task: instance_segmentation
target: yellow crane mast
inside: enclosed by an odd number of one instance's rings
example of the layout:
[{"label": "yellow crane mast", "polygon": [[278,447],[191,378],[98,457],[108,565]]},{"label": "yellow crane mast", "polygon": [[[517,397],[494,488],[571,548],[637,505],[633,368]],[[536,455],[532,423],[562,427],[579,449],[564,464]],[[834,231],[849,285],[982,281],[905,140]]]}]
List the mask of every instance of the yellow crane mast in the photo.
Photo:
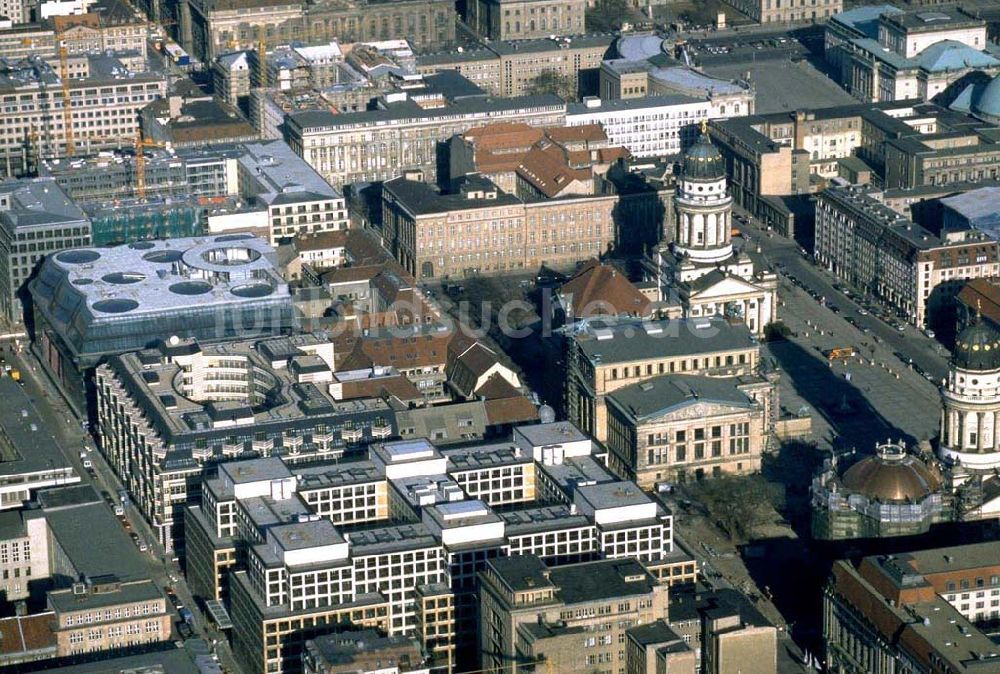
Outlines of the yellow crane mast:
[{"label": "yellow crane mast", "polygon": [[145,163],[144,148],[149,147],[163,148],[168,146],[164,143],[143,139],[141,130],[137,132],[134,140],[135,146],[136,193],[139,198],[145,198],[146,193],[145,172]]}]

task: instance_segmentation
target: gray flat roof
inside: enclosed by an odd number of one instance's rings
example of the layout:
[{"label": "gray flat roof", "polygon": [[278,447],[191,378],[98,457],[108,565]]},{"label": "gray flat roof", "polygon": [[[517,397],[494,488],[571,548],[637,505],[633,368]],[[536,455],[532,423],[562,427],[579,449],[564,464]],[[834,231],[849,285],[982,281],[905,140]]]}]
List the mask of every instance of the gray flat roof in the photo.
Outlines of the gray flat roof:
[{"label": "gray flat roof", "polygon": [[0,476],[9,476],[70,468],[71,466],[67,458],[60,450],[57,442],[20,385],[7,375],[0,378],[0,397],[4,402],[5,413],[0,415],[0,427],[4,436],[0,441]]},{"label": "gray flat roof", "polygon": [[164,642],[162,650],[91,662],[82,662],[40,670],[35,670],[37,674],[124,674],[128,673],[143,674],[205,674],[205,670],[198,667],[192,655],[188,650],[176,648],[173,642]]},{"label": "gray flat roof", "polygon": [[562,531],[572,528],[580,528],[592,526],[591,522],[586,516],[572,513],[570,507],[565,505],[552,505],[501,512],[500,516],[505,521],[505,530],[508,537],[512,536],[527,535],[549,531]]},{"label": "gray flat roof", "polygon": [[703,100],[689,96],[678,94],[668,94],[664,95],[625,99],[601,99],[600,104],[592,107],[588,106],[586,102],[570,103],[567,107],[567,116],[578,115],[596,114],[604,112],[612,112],[624,110],[633,110],[703,103]]},{"label": "gray flat roof", "polygon": [[150,571],[145,558],[127,534],[107,504],[102,502],[44,510],[45,517],[54,537],[76,571],[91,578],[112,575],[123,581],[127,581],[148,578]]},{"label": "gray flat roof", "polygon": [[[571,336],[584,355],[591,361],[606,364],[669,357],[707,354],[717,352],[759,348],[744,322],[731,323],[721,318],[706,319],[702,318],[644,322],[630,320],[608,321],[594,321]],[[662,332],[651,332],[661,327]]]},{"label": "gray flat roof", "polygon": [[384,188],[392,193],[401,205],[415,216],[436,214],[475,208],[492,208],[516,205],[522,203],[518,198],[505,192],[491,183],[488,189],[496,191],[496,198],[474,198],[462,193],[451,194],[441,193],[425,182],[400,177],[384,182]]},{"label": "gray flat roof", "polygon": [[72,200],[53,178],[35,178],[30,179],[6,180],[0,183],[0,196],[6,196],[9,200],[9,207],[0,213],[0,222],[10,231],[32,227],[48,227],[72,225],[89,225],[89,218]]},{"label": "gray flat roof", "polygon": [[633,482],[625,481],[617,481],[577,487],[576,493],[596,509],[615,507],[624,507],[651,503],[652,499]]},{"label": "gray flat roof", "polygon": [[505,98],[478,98],[464,99],[443,107],[423,109],[411,100],[390,104],[385,108],[375,110],[336,114],[326,111],[308,111],[293,113],[287,117],[292,126],[307,130],[312,127],[332,128],[356,125],[375,125],[381,122],[412,120],[432,121],[439,118],[453,118],[462,115],[472,115],[482,113],[500,113],[528,108],[549,108],[565,110],[564,100],[553,94],[545,94]]},{"label": "gray flat roof", "polygon": [[550,423],[517,426],[516,431],[536,447],[579,441],[589,439],[586,435],[570,421],[557,421]]},{"label": "gray flat roof", "polygon": [[400,525],[384,526],[361,530],[352,531],[347,535],[351,544],[351,557],[356,557],[383,553],[436,547],[440,545],[437,539],[426,526],[420,523],[409,523]]},{"label": "gray flat roof", "polygon": [[48,602],[50,606],[58,611],[76,611],[105,606],[160,599],[164,597],[162,591],[150,579],[144,579],[140,581],[121,584],[120,590],[111,592],[76,594],[70,589],[58,592],[49,592],[48,597]]},{"label": "gray flat roof", "polygon": [[557,594],[567,605],[651,593],[657,582],[639,562],[631,558],[605,560],[553,567],[549,568],[549,577],[552,583],[559,588]]},{"label": "gray flat roof", "polygon": [[269,205],[283,205],[309,201],[337,199],[341,197],[340,193],[334,188],[304,160],[293,152],[284,141],[276,140],[271,142],[251,143],[244,143],[245,152],[239,157],[239,162],[246,170],[246,175],[255,183],[253,191],[257,199]]},{"label": "gray flat roof", "polygon": [[219,466],[220,478],[222,477],[221,473],[225,473],[234,484],[241,484],[267,480],[284,479],[292,476],[292,472],[283,460],[277,457],[265,457],[261,458],[224,463]]}]

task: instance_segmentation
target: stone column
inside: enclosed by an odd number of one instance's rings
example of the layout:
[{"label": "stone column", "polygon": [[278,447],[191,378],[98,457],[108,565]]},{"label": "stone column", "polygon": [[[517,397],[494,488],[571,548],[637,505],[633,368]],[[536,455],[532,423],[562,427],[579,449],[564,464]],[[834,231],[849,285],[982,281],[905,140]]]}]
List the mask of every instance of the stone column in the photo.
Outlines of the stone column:
[{"label": "stone column", "polygon": [[984,420],[984,416],[982,412],[976,412],[977,434],[976,451],[981,452],[984,445],[983,438]]},{"label": "stone column", "polygon": [[944,408],[942,408],[940,419],[940,432],[941,444],[944,446],[948,446],[949,440],[947,429],[947,421],[946,412]]},{"label": "stone column", "polygon": [[1000,411],[995,411],[993,414],[993,434],[992,438],[993,442],[992,445],[995,452],[1000,446]]},{"label": "stone column", "polygon": [[965,413],[958,411],[956,413],[956,430],[957,440],[954,444],[958,451],[963,451],[966,437],[965,432]]}]

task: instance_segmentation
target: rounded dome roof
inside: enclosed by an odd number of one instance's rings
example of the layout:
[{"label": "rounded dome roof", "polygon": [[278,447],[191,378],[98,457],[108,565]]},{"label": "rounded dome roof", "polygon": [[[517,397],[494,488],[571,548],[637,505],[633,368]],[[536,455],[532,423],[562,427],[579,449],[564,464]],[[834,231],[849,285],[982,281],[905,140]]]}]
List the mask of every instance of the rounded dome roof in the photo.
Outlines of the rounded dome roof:
[{"label": "rounded dome roof", "polygon": [[697,179],[717,179],[725,177],[725,165],[721,154],[711,141],[707,133],[703,131],[696,142],[687,152],[684,157],[683,170],[683,177]]},{"label": "rounded dome roof", "polygon": [[918,501],[941,488],[941,478],[920,459],[907,453],[900,445],[889,444],[878,447],[875,455],[864,458],[853,465],[843,474],[842,481],[845,489],[883,502]]},{"label": "rounded dome roof", "polygon": [[990,371],[1000,368],[1000,338],[994,330],[981,321],[977,320],[967,327],[957,336],[952,361],[956,367],[967,370]]},{"label": "rounded dome roof", "polygon": [[974,114],[997,118],[1000,118],[1000,76],[993,78],[986,86],[981,89],[979,93],[972,102],[971,110]]}]

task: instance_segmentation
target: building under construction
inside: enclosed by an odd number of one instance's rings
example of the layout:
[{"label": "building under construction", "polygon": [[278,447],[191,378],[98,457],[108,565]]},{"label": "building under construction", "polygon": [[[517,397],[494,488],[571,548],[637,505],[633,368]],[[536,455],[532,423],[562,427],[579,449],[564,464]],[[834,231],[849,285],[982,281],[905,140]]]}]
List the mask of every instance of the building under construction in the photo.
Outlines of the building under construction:
[{"label": "building under construction", "polygon": [[93,246],[117,245],[147,240],[200,236],[205,230],[205,210],[194,198],[184,199],[164,198],[130,199],[83,204],[83,208],[91,221]]}]

